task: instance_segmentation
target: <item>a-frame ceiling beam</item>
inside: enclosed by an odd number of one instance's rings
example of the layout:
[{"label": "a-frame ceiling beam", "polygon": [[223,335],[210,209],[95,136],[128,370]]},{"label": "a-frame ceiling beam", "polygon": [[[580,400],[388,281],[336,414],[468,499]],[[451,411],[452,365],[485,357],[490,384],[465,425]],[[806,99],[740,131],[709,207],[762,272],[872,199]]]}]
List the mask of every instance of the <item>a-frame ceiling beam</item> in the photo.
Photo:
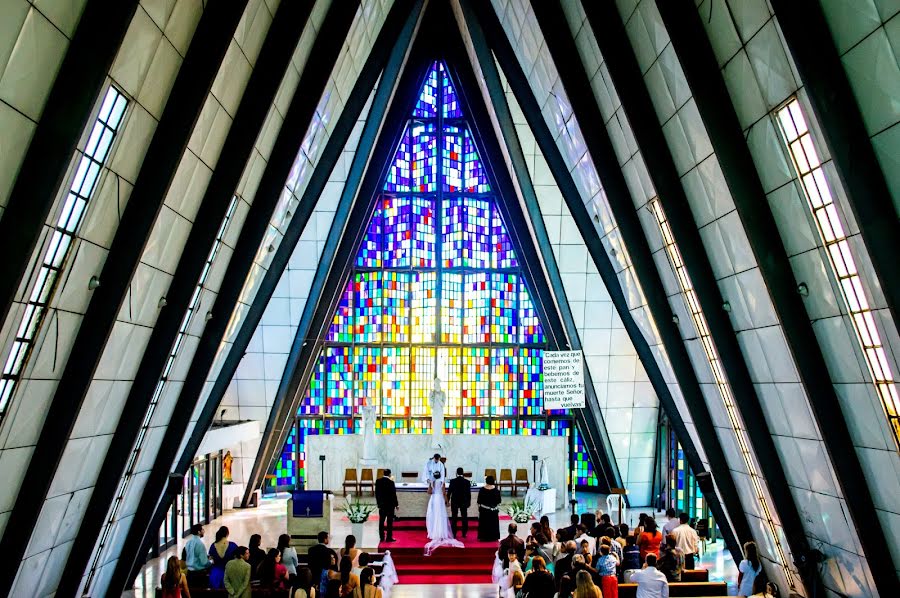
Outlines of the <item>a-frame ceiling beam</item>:
[{"label": "a-frame ceiling beam", "polygon": [[[187,469],[213,418],[218,402],[212,395],[204,403],[190,436],[179,457],[177,452],[203,391],[207,377],[227,328],[227,314],[233,313],[277,201],[338,57],[357,10],[358,2],[333,3],[310,53],[311,58],[304,71],[258,186],[254,201],[248,214],[223,278],[224,282],[211,311],[219,316],[207,324],[189,369],[149,481],[130,532],[136,547],[149,545],[169,506],[179,490],[166,485],[166,478],[177,456],[174,472],[182,473]],[[135,548],[133,553],[120,560],[113,587],[129,582],[141,565],[144,551]],[[327,146],[309,186],[322,188],[340,153],[329,152]],[[335,129],[333,137],[347,136],[353,128],[343,124],[343,113],[354,114],[350,120],[354,120],[364,104],[354,100],[347,103]],[[292,236],[300,237],[304,222],[298,221],[296,227],[292,222],[280,245],[279,252]],[[302,201],[295,219],[305,211]],[[270,264],[269,275],[276,266]]]},{"label": "a-frame ceiling beam", "polygon": [[23,555],[36,522],[89,386],[157,216],[190,137],[191,133],[241,17],[246,0],[239,2],[214,4],[204,11],[140,170],[135,186],[112,243],[100,276],[101,286],[94,290],[56,390],[2,540],[0,546],[6,556],[0,565],[0,595],[8,593]]},{"label": "a-frame ceiling beam", "polygon": [[[695,474],[706,470],[693,444],[663,376],[641,331],[629,312],[628,305],[615,272],[550,131],[516,56],[493,10],[479,5],[475,10],[480,27],[470,27],[477,53],[480,45],[479,38],[488,40],[503,70],[554,176],[591,256],[604,282],[664,410],[670,418]],[[686,356],[679,358],[684,349],[679,335],[674,342],[665,345],[686,402],[694,418],[697,431],[711,465],[721,472],[728,470],[696,377]],[[716,477],[717,492],[722,495],[735,530],[728,529],[728,518],[717,496],[707,494],[706,498],[732,553],[740,554],[737,539],[751,538],[750,529],[739,502],[736,488],[730,475]],[[662,333],[671,321],[671,316],[656,323]],[[471,12],[474,3],[461,0],[465,12]],[[616,190],[607,188],[607,193],[610,197]],[[671,313],[666,303],[664,313]]]},{"label": "a-frame ceiling beam", "polygon": [[[491,123],[491,115],[479,88],[477,77],[469,61],[469,57],[461,40],[447,49],[454,53],[453,64],[458,65],[459,87],[456,92],[465,98],[471,115],[473,127],[478,129],[486,155],[481,157],[497,182],[496,192],[502,200],[498,204],[507,222],[510,235],[529,237],[526,241],[518,240],[517,253],[531,284],[530,288],[537,295],[546,334],[551,333],[555,344],[547,347],[558,350],[581,350],[581,340],[563,288],[563,283],[543,219],[522,148],[495,64],[491,59],[488,65],[479,64],[506,151],[516,178],[515,182],[506,166],[500,141]],[[607,493],[613,488],[622,488],[623,484],[589,369],[585,367],[586,408],[571,410],[579,429],[599,483],[598,492]],[[515,191],[517,185],[521,193],[524,210]],[[560,297],[555,298],[552,289],[558,289]],[[528,233],[529,225],[533,232],[533,240]]]},{"label": "a-frame ceiling beam", "polygon": [[[256,68],[251,74],[247,88],[201,202],[171,282],[166,292],[167,305],[161,309],[132,384],[76,538],[76,546],[90,546],[99,535],[130,457],[131,451],[164,370],[182,321],[193,297],[199,279],[243,169],[251,154],[256,139],[312,9],[312,2],[285,2],[280,5],[259,54]],[[73,551],[66,564],[58,590],[63,595],[76,592],[90,557],[90,551]],[[261,200],[257,211],[271,209]],[[246,226],[252,226],[249,215]]]},{"label": "a-frame ceiling beam", "polygon": [[733,105],[720,72],[708,38],[693,0],[657,0],[657,5],[707,131],[749,241],[767,286],[811,407],[878,591],[883,596],[898,595],[898,580],[884,534],[866,533],[872,522],[878,520],[872,497],[854,446],[821,349],[804,306],[783,244]]},{"label": "a-frame ceiling beam", "polygon": [[894,322],[900,322],[900,277],[897,273],[897,259],[900,254],[900,226],[898,222],[898,208],[894,204],[840,58],[837,52],[820,4],[812,0],[771,0],[778,22],[806,90],[811,105],[824,134],[827,145],[879,280],[877,284],[884,296]]},{"label": "a-frame ceiling beam", "polygon": [[[722,306],[723,300],[669,149],[660,126],[635,55],[616,7],[609,2],[581,2],[645,162],[647,170],[664,210],[693,285],[745,427],[792,552],[803,555],[809,549],[800,515],[787,483],[787,479],[734,331]],[[636,269],[654,271],[654,265],[646,239],[633,207],[628,201],[614,200],[610,192],[610,201]],[[602,122],[602,117],[588,80],[582,69],[577,71],[557,60],[573,109],[582,122]],[[655,275],[652,307],[661,333],[668,336],[667,344],[678,345],[686,366],[690,367],[689,358],[679,335],[678,325],[663,316],[669,308],[661,280]],[[590,149],[601,127],[590,127],[582,132]],[[571,35],[567,33],[566,51],[578,52]],[[604,167],[620,173],[618,184],[624,185],[621,169],[613,162]],[[730,474],[722,454],[722,462],[727,469],[713,472],[718,477]],[[561,30],[548,26],[548,42]],[[683,322],[692,335],[697,334],[692,322]],[[564,17],[558,25],[569,31]],[[618,216],[620,211],[628,213],[627,218]],[[644,289],[650,303],[650,294],[645,284]],[[753,502],[753,496],[744,499]]]},{"label": "a-frame ceiling beam", "polygon": [[[402,125],[415,101],[417,79],[413,73],[422,70],[427,59],[418,34],[413,42],[414,30],[407,24],[394,49],[389,66],[380,81],[331,226],[295,335],[255,461],[246,485],[245,502],[253,490],[260,487],[275,458],[281,451],[293,425],[299,403],[303,398],[303,389],[308,384],[321,347],[322,328],[344,286],[340,284],[346,270],[335,266],[344,263],[351,250],[343,239],[360,238],[365,234],[366,222],[356,204],[369,204],[369,198],[374,198],[387,164],[384,156],[393,155],[403,131]],[[417,17],[422,7],[417,3]]]},{"label": "a-frame ceiling beam", "polygon": [[43,110],[0,221],[0,294],[0,315],[7,316],[28,268],[42,231],[70,165],[75,148],[82,135],[114,59],[138,5],[137,0],[92,0],[87,3]]}]

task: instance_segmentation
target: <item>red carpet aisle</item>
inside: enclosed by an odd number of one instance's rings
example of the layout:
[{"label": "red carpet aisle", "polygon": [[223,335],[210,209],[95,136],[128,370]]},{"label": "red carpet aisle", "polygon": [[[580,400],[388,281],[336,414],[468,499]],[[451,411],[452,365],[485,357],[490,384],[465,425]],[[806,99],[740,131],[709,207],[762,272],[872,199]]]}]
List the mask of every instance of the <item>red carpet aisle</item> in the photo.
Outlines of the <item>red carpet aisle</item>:
[{"label": "red carpet aisle", "polygon": [[440,547],[429,557],[424,556],[424,545],[428,542],[424,519],[409,519],[395,522],[394,535],[396,542],[379,544],[379,551],[390,550],[401,584],[445,584],[468,583],[491,583],[491,573],[498,542],[477,542],[478,525],[477,520],[470,521],[469,532],[464,540],[458,533],[457,538],[465,544],[465,548]]}]

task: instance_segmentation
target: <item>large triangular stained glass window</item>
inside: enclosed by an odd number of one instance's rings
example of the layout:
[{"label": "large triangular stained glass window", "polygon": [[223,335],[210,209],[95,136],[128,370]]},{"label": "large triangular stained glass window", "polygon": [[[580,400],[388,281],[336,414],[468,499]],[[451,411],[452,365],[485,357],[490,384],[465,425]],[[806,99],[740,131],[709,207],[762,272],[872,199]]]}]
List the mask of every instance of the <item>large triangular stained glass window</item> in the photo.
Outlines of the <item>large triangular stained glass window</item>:
[{"label": "large triangular stained glass window", "polygon": [[542,404],[542,368],[544,332],[504,220],[498,208],[479,150],[445,64],[436,61],[430,68],[392,160],[347,283],[326,332],[324,346],[297,415],[297,425],[289,445],[281,461],[295,460],[296,467],[275,468],[305,480],[305,438],[311,434],[352,433],[359,430],[359,408],[367,403],[378,406],[378,433],[430,433],[431,420],[427,397],[436,374],[446,389],[445,433],[540,434],[568,434],[572,424],[567,412],[545,414]]}]

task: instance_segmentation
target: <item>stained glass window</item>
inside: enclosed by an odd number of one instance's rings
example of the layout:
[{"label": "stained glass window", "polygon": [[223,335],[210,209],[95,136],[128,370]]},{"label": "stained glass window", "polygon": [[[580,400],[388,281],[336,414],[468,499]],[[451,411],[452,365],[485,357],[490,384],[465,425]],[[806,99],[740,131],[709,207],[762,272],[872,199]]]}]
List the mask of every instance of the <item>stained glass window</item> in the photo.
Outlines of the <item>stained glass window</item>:
[{"label": "stained glass window", "polygon": [[[360,430],[359,408],[364,402],[378,406],[377,432],[381,434],[430,434],[429,395],[438,376],[446,393],[445,434],[511,434],[568,436],[573,428],[568,412],[545,413],[542,402],[542,363],[545,340],[538,309],[521,269],[511,235],[490,184],[488,172],[449,71],[437,61],[431,68],[398,145],[358,249],[349,280],[337,304],[297,417],[299,433],[295,438],[298,477],[306,480],[305,445],[307,434],[345,434]],[[581,478],[590,479],[591,473],[584,453],[574,462]]]},{"label": "stained glass window", "polygon": [[591,462],[588,455],[581,436],[576,427],[574,430],[574,472],[577,486],[586,487],[597,487],[599,484]]}]

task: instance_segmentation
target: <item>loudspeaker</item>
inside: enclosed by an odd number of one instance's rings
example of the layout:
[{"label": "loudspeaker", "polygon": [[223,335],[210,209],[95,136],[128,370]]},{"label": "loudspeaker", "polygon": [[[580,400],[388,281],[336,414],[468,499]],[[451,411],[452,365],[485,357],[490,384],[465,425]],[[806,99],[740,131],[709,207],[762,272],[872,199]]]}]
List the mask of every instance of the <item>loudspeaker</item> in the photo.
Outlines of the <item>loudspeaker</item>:
[{"label": "loudspeaker", "polygon": [[701,491],[705,495],[712,495],[714,491],[714,487],[711,473],[707,472],[703,472],[696,475],[696,480],[697,484]]}]

